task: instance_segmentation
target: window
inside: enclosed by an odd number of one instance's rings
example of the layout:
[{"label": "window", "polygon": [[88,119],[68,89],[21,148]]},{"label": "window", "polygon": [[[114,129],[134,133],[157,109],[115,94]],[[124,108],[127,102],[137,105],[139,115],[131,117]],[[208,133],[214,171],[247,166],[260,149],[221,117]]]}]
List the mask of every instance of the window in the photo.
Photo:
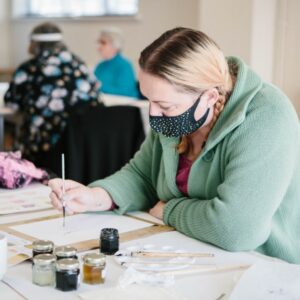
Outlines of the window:
[{"label": "window", "polygon": [[13,15],[16,17],[59,17],[67,18],[80,17],[114,16],[135,16],[138,12],[138,0],[14,0],[13,7]]}]

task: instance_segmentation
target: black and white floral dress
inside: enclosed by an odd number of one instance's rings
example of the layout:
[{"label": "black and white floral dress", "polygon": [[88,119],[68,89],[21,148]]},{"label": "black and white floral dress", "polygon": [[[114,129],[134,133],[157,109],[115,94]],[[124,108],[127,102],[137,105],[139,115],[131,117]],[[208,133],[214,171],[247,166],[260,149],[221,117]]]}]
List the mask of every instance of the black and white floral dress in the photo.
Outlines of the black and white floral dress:
[{"label": "black and white floral dress", "polygon": [[49,151],[56,143],[59,139],[66,125],[69,113],[72,107],[83,102],[88,102],[92,105],[98,105],[98,85],[96,81],[89,72],[87,67],[80,59],[65,48],[57,48],[50,51],[46,51],[20,65],[15,72],[8,91],[5,96],[5,104],[19,111],[23,114],[24,120],[19,139],[16,144],[16,148],[20,149],[26,158],[34,160],[34,154]]}]

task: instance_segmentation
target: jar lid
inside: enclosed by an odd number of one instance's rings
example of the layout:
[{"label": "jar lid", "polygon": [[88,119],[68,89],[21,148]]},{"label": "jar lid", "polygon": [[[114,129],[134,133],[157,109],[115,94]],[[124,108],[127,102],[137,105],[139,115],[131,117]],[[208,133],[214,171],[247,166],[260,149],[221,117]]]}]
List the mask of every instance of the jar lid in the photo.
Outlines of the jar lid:
[{"label": "jar lid", "polygon": [[54,255],[50,254],[40,254],[36,255],[33,259],[33,263],[36,265],[50,265],[50,264],[55,262],[56,259]]},{"label": "jar lid", "polygon": [[56,262],[56,266],[57,270],[75,270],[79,269],[79,261],[77,259],[67,258],[68,259],[63,259],[59,260]]},{"label": "jar lid", "polygon": [[117,229],[113,228],[103,228],[101,231],[101,239],[108,239],[112,240],[113,239],[117,239],[119,238],[119,234]]},{"label": "jar lid", "polygon": [[93,266],[101,266],[105,265],[105,255],[101,253],[88,253],[83,256],[83,259],[84,263]]},{"label": "jar lid", "polygon": [[55,255],[59,256],[60,257],[68,257],[75,256],[77,253],[77,249],[75,247],[67,246],[59,246],[61,247],[56,247],[55,250]]},{"label": "jar lid", "polygon": [[32,245],[33,250],[42,251],[52,250],[54,246],[54,243],[52,241],[46,240],[37,240],[33,242]]}]

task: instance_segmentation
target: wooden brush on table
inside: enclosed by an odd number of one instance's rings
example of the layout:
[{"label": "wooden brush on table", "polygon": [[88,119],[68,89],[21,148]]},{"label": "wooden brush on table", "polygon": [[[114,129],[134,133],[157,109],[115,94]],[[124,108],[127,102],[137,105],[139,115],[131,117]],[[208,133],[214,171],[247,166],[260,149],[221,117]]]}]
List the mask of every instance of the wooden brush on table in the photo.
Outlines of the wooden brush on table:
[{"label": "wooden brush on table", "polygon": [[155,258],[170,258],[187,257],[191,257],[195,258],[198,257],[198,258],[203,257],[214,257],[214,253],[208,253],[180,252],[166,252],[160,251],[162,252],[156,251],[151,252],[149,251],[133,251],[129,253],[120,253],[116,255],[119,256],[124,256],[137,257],[141,257],[146,258],[144,257]]}]

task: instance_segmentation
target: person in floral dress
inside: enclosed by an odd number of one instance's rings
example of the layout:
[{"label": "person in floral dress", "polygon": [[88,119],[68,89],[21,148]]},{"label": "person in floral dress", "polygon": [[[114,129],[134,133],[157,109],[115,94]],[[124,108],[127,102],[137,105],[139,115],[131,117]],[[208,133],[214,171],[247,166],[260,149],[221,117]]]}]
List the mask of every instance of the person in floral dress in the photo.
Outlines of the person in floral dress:
[{"label": "person in floral dress", "polygon": [[62,41],[62,34],[60,29],[53,23],[43,23],[35,28],[32,32],[30,38],[29,52],[33,57],[20,65],[16,70],[14,74],[8,90],[5,95],[5,101],[6,105],[22,113],[24,120],[20,131],[20,135],[16,141],[15,148],[21,151],[24,157],[34,162],[38,156],[51,150],[58,141],[64,130],[71,110],[77,105],[81,103],[88,103],[95,106],[98,105],[98,86],[97,82],[90,73],[84,62],[77,56],[68,50],[66,46]]}]

